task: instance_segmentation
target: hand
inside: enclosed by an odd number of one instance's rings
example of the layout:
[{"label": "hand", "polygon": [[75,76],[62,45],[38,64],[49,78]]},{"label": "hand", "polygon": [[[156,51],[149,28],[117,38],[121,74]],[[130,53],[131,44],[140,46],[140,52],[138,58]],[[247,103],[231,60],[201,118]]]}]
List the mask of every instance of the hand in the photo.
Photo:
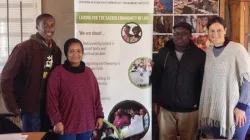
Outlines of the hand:
[{"label": "hand", "polygon": [[22,118],[21,117],[21,113],[20,109],[16,109],[12,112],[10,113],[12,113],[18,117]]},{"label": "hand", "polygon": [[53,130],[56,134],[58,134],[63,135],[64,133],[64,124],[63,126],[62,122],[57,123],[54,127]]},{"label": "hand", "polygon": [[241,127],[245,125],[243,124],[245,124],[247,120],[246,119],[245,111],[243,111],[237,108],[235,108],[234,111],[235,118],[236,124],[236,126]]},{"label": "hand", "polygon": [[101,118],[97,118],[96,125],[96,129],[101,129],[101,128],[103,124],[103,119]]},{"label": "hand", "polygon": [[159,112],[159,107],[158,103],[153,103],[153,110],[156,114],[157,116]]}]

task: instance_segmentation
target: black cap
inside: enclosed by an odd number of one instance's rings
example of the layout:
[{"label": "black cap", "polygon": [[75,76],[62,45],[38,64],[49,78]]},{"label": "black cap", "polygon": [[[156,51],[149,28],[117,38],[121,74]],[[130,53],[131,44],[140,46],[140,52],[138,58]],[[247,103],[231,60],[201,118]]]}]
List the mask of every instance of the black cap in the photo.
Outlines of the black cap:
[{"label": "black cap", "polygon": [[178,23],[175,25],[174,25],[173,29],[175,29],[179,27],[185,28],[186,29],[190,31],[191,34],[192,32],[192,26],[188,23],[184,22],[180,22]]}]

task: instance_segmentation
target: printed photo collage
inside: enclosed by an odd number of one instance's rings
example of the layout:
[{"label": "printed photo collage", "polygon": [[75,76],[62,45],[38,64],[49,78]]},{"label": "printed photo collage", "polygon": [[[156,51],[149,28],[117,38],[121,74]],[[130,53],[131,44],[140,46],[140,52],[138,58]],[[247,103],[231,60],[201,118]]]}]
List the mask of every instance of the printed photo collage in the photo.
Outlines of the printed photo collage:
[{"label": "printed photo collage", "polygon": [[153,37],[153,53],[157,53],[164,45],[164,43],[173,37],[173,31],[172,29],[174,25],[180,22],[186,22],[190,24],[193,28],[192,31],[192,35],[193,35],[191,39],[194,41],[197,46],[203,50],[207,50],[205,49],[210,46],[210,43],[208,39],[207,32],[207,25],[208,21],[211,17],[215,15],[219,15],[219,0],[154,0],[154,4]]}]

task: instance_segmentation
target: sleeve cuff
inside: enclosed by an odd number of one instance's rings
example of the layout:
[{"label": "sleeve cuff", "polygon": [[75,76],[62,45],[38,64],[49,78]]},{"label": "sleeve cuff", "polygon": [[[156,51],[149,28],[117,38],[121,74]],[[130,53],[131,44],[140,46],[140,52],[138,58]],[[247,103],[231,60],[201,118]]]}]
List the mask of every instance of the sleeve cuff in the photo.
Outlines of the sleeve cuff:
[{"label": "sleeve cuff", "polygon": [[61,116],[58,114],[55,115],[51,117],[51,121],[53,126],[60,122],[61,122]]},{"label": "sleeve cuff", "polygon": [[104,119],[104,116],[102,115],[100,115],[96,117],[96,119],[100,118]]},{"label": "sleeve cuff", "polygon": [[62,121],[60,120],[55,120],[57,121],[53,121],[52,124],[54,126],[60,122]]},{"label": "sleeve cuff", "polygon": [[246,111],[248,107],[248,105],[238,102],[238,104],[236,106],[237,108],[243,111]]}]

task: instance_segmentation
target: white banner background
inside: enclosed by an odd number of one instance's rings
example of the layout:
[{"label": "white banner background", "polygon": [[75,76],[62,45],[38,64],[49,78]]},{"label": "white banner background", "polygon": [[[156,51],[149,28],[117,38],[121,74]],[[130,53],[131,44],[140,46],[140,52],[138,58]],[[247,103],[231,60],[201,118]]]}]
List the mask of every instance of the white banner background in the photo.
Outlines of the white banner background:
[{"label": "white banner background", "polygon": [[[105,116],[105,120],[107,120],[114,115],[114,111],[119,108],[125,109],[126,113],[129,113],[130,108],[135,108],[138,115],[139,115],[138,105],[146,108],[149,118],[149,128],[146,134],[143,138],[145,140],[151,140],[151,119],[152,121],[151,112],[151,89],[150,85],[143,85],[139,86],[130,81],[131,67],[135,60],[137,59],[143,57],[144,58],[142,63],[146,65],[149,72],[144,72],[150,75],[151,67],[149,66],[150,62],[146,62],[148,58],[152,59],[152,42],[153,26],[152,21],[145,23],[139,24],[142,30],[141,39],[137,42],[132,44],[124,41],[121,34],[123,31],[123,26],[130,21],[124,21],[124,23],[114,23],[117,21],[110,21],[110,23],[93,23],[89,22],[82,20],[84,23],[77,22],[79,19],[78,12],[87,12],[91,15],[97,12],[105,13],[109,12],[113,14],[128,13],[137,14],[143,13],[148,14],[152,19],[153,9],[153,1],[151,0],[129,0],[119,0],[117,4],[102,4],[96,2],[110,2],[111,0],[75,0],[75,36],[83,42],[85,55],[83,59],[87,66],[91,67],[95,74],[99,84]],[[95,35],[91,32],[101,32],[101,35]],[[136,105],[131,107],[131,102],[135,102]],[[137,69],[133,74],[140,73]],[[137,2],[135,3],[126,4],[129,2]],[[112,1],[117,3],[117,0]],[[128,24],[132,27],[133,24]],[[138,21],[131,21],[136,23]],[[131,29],[130,33],[132,33],[132,28]]]}]

